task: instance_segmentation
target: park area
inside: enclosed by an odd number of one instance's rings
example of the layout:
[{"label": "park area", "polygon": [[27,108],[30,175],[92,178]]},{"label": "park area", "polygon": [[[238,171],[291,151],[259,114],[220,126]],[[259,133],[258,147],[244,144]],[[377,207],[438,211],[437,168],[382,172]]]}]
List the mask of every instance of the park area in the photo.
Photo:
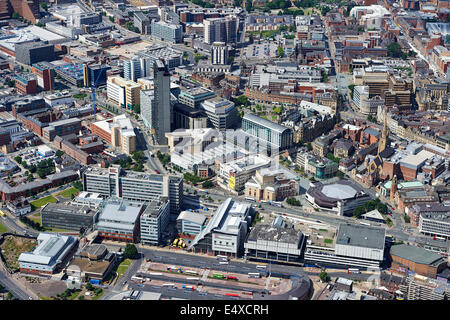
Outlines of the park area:
[{"label": "park area", "polygon": [[68,189],[67,189],[56,194],[56,196],[60,196],[66,198],[72,198],[72,194],[74,196],[79,193],[79,190],[77,188],[73,187],[72,187]]},{"label": "park area", "polygon": [[131,264],[133,262],[129,259],[125,259],[124,261],[119,264],[116,270],[117,274],[117,280],[115,281],[118,281],[123,274],[124,274]]},{"label": "park area", "polygon": [[4,225],[0,223],[0,234],[7,232],[8,230]]},{"label": "park area", "polygon": [[2,251],[2,254],[5,259],[8,268],[13,271],[19,269],[19,264],[18,259],[21,253],[25,252],[29,252],[33,250],[37,245],[37,241],[33,239],[29,239],[7,235],[4,240],[0,247]]},{"label": "park area", "polygon": [[39,199],[32,202],[31,203],[32,209],[33,211],[40,208],[48,203],[56,203],[58,200],[54,197],[50,195]]}]

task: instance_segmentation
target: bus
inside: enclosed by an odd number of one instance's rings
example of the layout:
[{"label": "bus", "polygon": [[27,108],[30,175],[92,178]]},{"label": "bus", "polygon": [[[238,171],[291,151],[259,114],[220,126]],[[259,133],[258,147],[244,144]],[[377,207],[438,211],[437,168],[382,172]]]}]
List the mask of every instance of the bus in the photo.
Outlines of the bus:
[{"label": "bus", "polygon": [[174,240],[172,246],[172,247],[176,247],[178,244],[179,239],[178,238]]},{"label": "bus", "polygon": [[185,289],[191,290],[194,291],[194,287],[193,286],[189,286],[183,285],[182,288]]},{"label": "bus", "polygon": [[259,273],[248,273],[248,277],[251,278],[260,278],[261,276],[261,274]]},{"label": "bus", "polygon": [[171,272],[175,272],[182,273],[182,269],[178,267],[178,268],[174,266],[171,266],[167,267],[167,270]]},{"label": "bus", "polygon": [[254,198],[250,197],[245,197],[245,200],[253,202],[257,202],[256,201]]},{"label": "bus", "polygon": [[272,204],[274,206],[281,207],[282,209],[283,206],[281,202],[273,201]]},{"label": "bus", "polygon": [[354,273],[359,274],[360,272],[360,270],[356,268],[348,268],[347,272],[349,273],[347,274]]},{"label": "bus", "polygon": [[143,283],[144,281],[145,280],[141,277],[133,276],[132,278],[131,276],[131,281],[139,283]]},{"label": "bus", "polygon": [[253,292],[249,291],[242,291],[241,293],[245,295],[248,295],[253,296]]},{"label": "bus", "polygon": [[218,279],[224,279],[225,277],[223,274],[219,273],[213,273],[212,277]]},{"label": "bus", "polygon": [[175,284],[171,283],[166,283],[161,285],[163,286],[161,287],[175,287]]},{"label": "bus", "polygon": [[234,276],[227,276],[227,278],[226,276],[227,280],[231,280],[238,281],[238,278]]},{"label": "bus", "polygon": [[266,266],[262,265],[257,265],[256,268],[259,269],[266,269]]},{"label": "bus", "polygon": [[221,261],[220,260],[219,265],[228,265],[228,261]]},{"label": "bus", "polygon": [[198,275],[198,272],[197,271],[189,270],[185,270],[184,272],[185,274]]},{"label": "bus", "polygon": [[224,255],[218,255],[216,256],[218,260],[222,259],[223,260],[229,261],[229,257]]},{"label": "bus", "polygon": [[228,296],[239,297],[239,295],[234,293],[225,293],[225,296]]},{"label": "bus", "polygon": [[372,226],[368,223],[364,222],[360,222],[361,225]]},{"label": "bus", "polygon": [[198,277],[189,277],[185,279],[189,280],[193,280],[197,281],[201,279]]},{"label": "bus", "polygon": [[149,273],[149,275],[157,276],[161,276],[164,274],[160,273],[156,273],[153,272]]}]

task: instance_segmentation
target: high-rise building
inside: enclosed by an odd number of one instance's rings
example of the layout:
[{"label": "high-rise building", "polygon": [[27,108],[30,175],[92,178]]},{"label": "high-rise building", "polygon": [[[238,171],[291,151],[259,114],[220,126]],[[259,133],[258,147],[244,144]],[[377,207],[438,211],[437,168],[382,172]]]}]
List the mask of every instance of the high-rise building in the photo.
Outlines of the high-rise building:
[{"label": "high-rise building", "polygon": [[169,201],[167,197],[160,197],[159,199],[151,201],[147,206],[145,210],[141,216],[140,223],[140,237],[141,243],[145,244],[154,245],[159,245],[161,242],[163,232],[166,228],[169,222],[170,216],[170,208]]},{"label": "high-rise building", "polygon": [[124,78],[128,80],[137,81],[137,79],[145,77],[149,77],[151,74],[151,70],[155,59],[146,54],[142,54],[134,57],[132,59],[124,61]]},{"label": "high-rise building", "polygon": [[167,139],[164,134],[171,131],[172,108],[170,100],[170,74],[167,67],[162,60],[157,60],[154,65],[154,102],[152,110],[152,125],[157,143],[162,144],[167,144]]},{"label": "high-rise building", "polygon": [[152,21],[151,28],[151,35],[156,38],[160,40],[175,43],[180,43],[183,37],[182,34],[182,25],[171,24],[161,21],[158,22]]},{"label": "high-rise building", "polygon": [[211,47],[211,63],[214,65],[224,65],[228,63],[228,49],[227,45],[223,42],[214,42]]},{"label": "high-rise building", "polygon": [[223,18],[210,18],[204,20],[204,42],[210,44],[217,42],[233,43],[236,42],[237,34],[237,21],[236,17],[232,16],[228,16]]},{"label": "high-rise building", "polygon": [[161,196],[169,197],[171,214],[179,214],[183,201],[183,179],[179,177],[166,175],[143,173],[121,170],[120,166],[116,165],[112,165],[106,169],[102,169],[90,167],[83,173],[83,183],[85,191],[98,193],[105,197],[116,196],[131,201],[146,202],[158,199]]},{"label": "high-rise building", "polygon": [[239,123],[239,118],[237,112],[237,108],[233,102],[223,98],[219,97],[213,97],[215,98],[208,99],[201,103],[201,107],[206,113],[208,117],[209,121],[216,129],[220,130],[224,130],[234,128]]},{"label": "high-rise building", "polygon": [[83,83],[85,87],[91,87],[91,85],[95,83],[96,87],[97,86],[105,85],[107,81],[107,70],[111,69],[108,67],[110,66],[97,64],[98,65],[90,65],[84,64],[83,67]]},{"label": "high-rise building", "polygon": [[107,96],[109,100],[117,104],[122,108],[126,108],[133,111],[134,106],[140,103],[140,85],[130,80],[127,80],[121,77],[117,76],[108,77],[107,84]]},{"label": "high-rise building", "polygon": [[39,3],[41,2],[38,0],[1,0],[0,2],[10,2],[12,8],[12,12],[16,12],[25,19],[30,21],[35,24],[40,17]]},{"label": "high-rise building", "polygon": [[54,68],[50,63],[46,62],[40,62],[32,65],[32,73],[36,75],[37,77],[38,86],[44,90],[45,91],[49,91],[54,89]]}]

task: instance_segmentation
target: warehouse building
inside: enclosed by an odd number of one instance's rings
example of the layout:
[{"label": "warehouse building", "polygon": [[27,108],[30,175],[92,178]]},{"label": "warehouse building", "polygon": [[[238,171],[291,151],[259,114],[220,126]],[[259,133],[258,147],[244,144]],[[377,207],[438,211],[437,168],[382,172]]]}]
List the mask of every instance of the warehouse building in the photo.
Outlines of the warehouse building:
[{"label": "warehouse building", "polygon": [[20,272],[48,276],[58,272],[61,267],[70,259],[76,248],[79,240],[76,237],[68,235],[63,235],[52,233],[40,233],[37,238],[38,244],[32,252],[20,253],[19,260]]},{"label": "warehouse building", "polygon": [[245,249],[245,254],[247,259],[253,259],[280,262],[284,262],[297,263],[301,262],[301,256],[303,247],[305,243],[305,238],[301,231],[269,225],[255,225],[251,231],[244,245]]},{"label": "warehouse building", "polygon": [[67,230],[71,230],[79,232],[82,228],[85,230],[93,226],[96,220],[98,211],[90,208],[86,206],[78,207],[70,205],[53,203],[49,203],[40,209],[42,226],[51,228]]}]

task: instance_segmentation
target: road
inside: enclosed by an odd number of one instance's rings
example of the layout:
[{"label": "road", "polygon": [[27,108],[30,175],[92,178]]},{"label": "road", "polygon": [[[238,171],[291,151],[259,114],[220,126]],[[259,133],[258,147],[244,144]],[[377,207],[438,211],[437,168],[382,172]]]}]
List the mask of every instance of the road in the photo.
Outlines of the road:
[{"label": "road", "polygon": [[19,286],[11,277],[7,272],[2,269],[0,269],[0,282],[4,287],[7,290],[11,292],[14,296],[16,298],[20,300],[29,300],[31,296],[27,293],[21,288]]}]

